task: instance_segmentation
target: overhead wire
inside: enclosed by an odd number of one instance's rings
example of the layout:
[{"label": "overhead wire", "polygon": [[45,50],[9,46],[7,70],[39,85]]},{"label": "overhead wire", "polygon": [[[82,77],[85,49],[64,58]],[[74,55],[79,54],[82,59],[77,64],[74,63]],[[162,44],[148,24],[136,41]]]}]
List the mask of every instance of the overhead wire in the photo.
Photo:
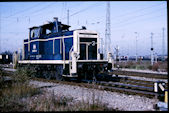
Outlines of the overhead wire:
[{"label": "overhead wire", "polygon": [[[120,28],[125,26],[135,24],[134,22],[139,21],[138,20],[132,21],[131,21],[127,23],[122,23],[124,24],[117,27],[115,27],[115,29],[120,27]],[[149,18],[144,18],[140,20],[144,20],[145,22],[145,20],[149,20],[149,19],[153,18],[157,17],[155,18],[163,16],[165,14],[161,14],[161,15],[156,16],[158,15],[156,15]],[[143,21],[142,21],[142,22],[143,22]]]},{"label": "overhead wire", "polygon": [[[150,6],[148,7],[142,8],[128,13],[125,13],[125,14],[114,17],[113,16],[113,20],[121,17],[128,16],[132,14],[133,14],[143,11],[147,9],[153,8],[159,6],[164,5],[164,3],[162,4],[158,5],[160,4]],[[99,21],[103,21],[104,17],[103,16],[98,19],[102,19]],[[118,23],[114,23],[116,24],[120,23],[119,21]],[[124,21],[123,19],[121,22]],[[128,21],[127,18],[126,20]],[[133,18],[132,16],[131,18]]]},{"label": "overhead wire", "polygon": [[26,11],[32,10],[31,9],[36,7],[40,5],[38,4],[40,3],[36,4],[30,7],[23,10],[17,12],[6,17],[3,18],[8,18],[15,15],[22,13]]},{"label": "overhead wire", "polygon": [[46,6],[40,9],[33,11],[34,12],[30,14],[33,15],[31,14],[35,15],[34,14],[46,9],[49,8],[50,5],[50,7],[56,4],[53,3],[51,3]]},{"label": "overhead wire", "polygon": [[119,24],[117,25],[127,22],[125,21],[130,21],[139,17],[143,17],[143,16],[151,14],[155,12],[158,12],[164,9],[165,8],[167,7],[163,7],[161,8],[156,10],[143,14],[131,17],[121,21],[117,23],[111,24],[114,25]]},{"label": "overhead wire", "polygon": [[[76,12],[70,15],[70,17],[80,13],[92,8],[94,8],[95,6],[102,5],[102,4],[95,3],[87,7]],[[67,17],[64,17],[60,19],[65,19]],[[93,6],[94,7],[92,7],[92,6]]]},{"label": "overhead wire", "polygon": [[[135,20],[138,19],[141,19],[137,17],[141,17],[139,16],[144,17],[146,15],[152,14],[153,13],[154,15],[154,11],[156,13],[157,12],[163,10],[161,9],[166,9],[166,7],[162,7],[162,8],[155,10],[152,11],[147,13],[135,16],[129,18],[114,24],[110,24],[112,25],[116,25],[117,23],[117,27],[115,28],[118,28],[120,23],[121,24],[123,24],[119,26],[121,27],[124,27],[125,25],[129,25],[130,22],[130,25],[133,19]],[[163,15],[158,15],[160,16],[155,16],[158,17]],[[127,24],[126,21],[129,21]],[[152,18],[151,16],[150,18]],[[142,20],[144,20],[143,18]],[[102,22],[101,20],[100,22]],[[150,7],[149,6],[149,8],[150,8]],[[151,8],[152,8],[152,7],[151,6]],[[134,22],[135,22],[135,21],[134,20]]]},{"label": "overhead wire", "polygon": [[[70,15],[70,16],[73,16],[84,11],[88,10],[89,8],[94,5],[96,6],[96,4],[93,4],[89,6],[87,8],[85,8]],[[43,11],[41,10],[42,8],[38,10],[34,11],[36,14],[38,11]],[[51,4],[49,4],[47,6],[45,6],[45,8],[48,8],[49,5],[51,5]],[[144,15],[140,15],[135,17],[144,16],[145,14]],[[152,8],[152,7],[148,7],[145,9]],[[154,6],[157,6],[157,5],[152,6],[154,7]],[[43,7],[43,10],[44,10],[44,7]],[[63,19],[66,17],[62,18]],[[126,20],[127,21],[130,19]],[[115,23],[118,24],[118,23]],[[131,12],[130,13],[131,14]],[[29,18],[29,19],[31,19]],[[53,4],[53,3],[52,3]],[[98,3],[97,4],[98,4]],[[159,6],[159,5],[158,6]],[[142,9],[143,10],[143,9]],[[152,13],[152,12],[151,13]],[[149,14],[149,13],[148,13]],[[133,18],[133,17],[132,17]],[[121,24],[121,23],[120,23]],[[114,25],[114,24],[113,25]]]},{"label": "overhead wire", "polygon": [[[32,11],[35,13],[38,13],[36,12],[41,11],[47,8],[51,5],[55,5],[53,3],[49,3],[48,5],[40,9]],[[15,22],[13,20],[12,22],[10,21],[9,20],[10,23],[5,26],[7,26]],[[24,16],[29,18],[28,22],[30,19],[30,17],[28,16]],[[20,13],[19,11],[17,14]],[[37,4],[36,3],[36,5],[37,5]],[[35,5],[34,4],[34,6],[35,6]],[[32,7],[33,7],[33,6],[32,5]],[[25,11],[25,10],[24,9],[24,11]],[[31,12],[31,14],[32,14],[32,13]],[[15,15],[16,15],[16,14],[15,13]],[[12,16],[13,16],[13,15],[12,14]],[[22,16],[23,16],[23,15],[22,14]],[[9,17],[9,16],[8,15],[8,17]],[[16,19],[17,19],[17,18],[16,17]]]},{"label": "overhead wire", "polygon": [[[38,4],[36,4],[30,7],[18,12],[6,17],[1,17],[4,18],[8,18],[12,16],[16,15],[20,13],[24,13],[25,11],[29,11],[33,9],[34,8],[36,8],[40,6],[39,2]],[[31,15],[39,12],[40,11],[41,11],[47,8],[52,5],[55,5],[53,3],[49,3],[48,5],[41,8],[37,10],[33,10],[32,12],[27,13],[27,14],[31,13]],[[26,16],[21,15],[23,16],[18,18],[23,18],[30,17],[26,15]],[[10,19],[17,18],[19,17],[12,17],[14,18],[10,18]]]},{"label": "overhead wire", "polygon": [[128,13],[125,13],[125,14],[114,17],[115,19],[120,17],[127,16],[130,14],[134,14],[138,12],[140,12],[146,10],[150,8],[154,8],[154,7],[163,5],[165,3],[158,5],[160,4],[158,4],[147,7],[136,10]]},{"label": "overhead wire", "polygon": [[[22,13],[31,11],[31,10],[40,6],[39,4],[40,3],[36,4],[32,6],[21,11],[19,11],[6,17],[0,17],[2,18],[1,21],[7,21],[11,22],[8,20],[18,20],[18,18],[30,18],[27,16],[23,16],[22,14],[22,17],[17,17],[19,16],[15,17],[14,16]],[[8,18],[11,17],[13,18]]]}]

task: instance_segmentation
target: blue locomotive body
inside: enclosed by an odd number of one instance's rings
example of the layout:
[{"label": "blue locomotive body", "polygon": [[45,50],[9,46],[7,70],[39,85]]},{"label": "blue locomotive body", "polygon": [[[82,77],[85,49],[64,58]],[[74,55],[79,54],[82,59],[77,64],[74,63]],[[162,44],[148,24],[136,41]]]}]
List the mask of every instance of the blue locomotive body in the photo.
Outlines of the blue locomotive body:
[{"label": "blue locomotive body", "polygon": [[[69,26],[62,24],[56,20],[57,21],[51,22],[42,26],[30,28],[30,32],[29,39],[24,40],[24,59],[27,60],[63,60],[63,51],[65,51],[65,59],[68,60],[69,58],[69,52],[73,44],[73,31],[62,31],[64,30],[71,26]],[[62,29],[64,28],[60,28],[58,26],[62,26],[66,28]],[[65,46],[65,48],[63,48],[63,47],[63,42]],[[55,28],[57,27],[59,28]],[[64,49],[66,50],[63,50]]]},{"label": "blue locomotive body", "polygon": [[[30,45],[30,52],[28,52],[28,43],[25,43],[24,46],[25,54],[24,52],[25,58],[25,60],[63,60],[63,46],[62,39],[59,39],[59,37],[53,37],[56,39],[52,39],[52,38],[48,40],[40,41],[39,40],[31,42]],[[69,60],[69,52],[71,48],[73,45],[73,39],[72,34],[70,37],[63,39],[65,46],[65,60]]]},{"label": "blue locomotive body", "polygon": [[[88,74],[89,78],[93,77],[94,73],[96,74],[104,70],[110,70],[111,68],[112,67],[107,65],[111,63],[108,57],[108,60],[103,60],[99,51],[100,49],[100,44],[99,37],[97,32],[93,31],[86,30],[86,28],[82,26],[82,29],[78,29],[69,31],[69,25],[62,24],[61,21],[60,23],[56,17],[53,22],[49,22],[41,26],[35,27],[30,28],[29,37],[29,38],[24,40],[23,50],[22,57],[18,62],[20,66],[25,65],[32,65],[32,67],[38,67],[37,73],[38,72],[43,72],[39,74],[41,74],[47,77],[52,76],[57,78],[57,76],[72,77],[83,77],[87,75]],[[45,75],[47,70],[50,74]],[[45,74],[42,73],[44,72]]]}]

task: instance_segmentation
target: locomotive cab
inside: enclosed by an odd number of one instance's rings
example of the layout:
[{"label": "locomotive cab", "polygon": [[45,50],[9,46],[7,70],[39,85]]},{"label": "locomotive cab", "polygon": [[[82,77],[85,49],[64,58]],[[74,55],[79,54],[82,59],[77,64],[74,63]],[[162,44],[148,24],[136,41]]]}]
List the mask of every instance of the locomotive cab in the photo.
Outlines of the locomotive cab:
[{"label": "locomotive cab", "polygon": [[101,53],[99,53],[100,46],[100,42],[98,33],[94,31],[87,30],[83,30],[83,29],[81,30],[75,30],[74,33],[74,38],[73,43],[74,43],[70,52],[72,53],[71,55],[69,68],[70,72],[68,75],[64,75],[62,76],[71,77],[78,77],[82,78],[91,79],[101,72],[102,72],[106,71],[111,70],[112,67],[109,64],[109,60],[105,60],[101,59]]},{"label": "locomotive cab", "polygon": [[91,78],[94,75],[102,71],[106,71],[108,68],[108,64],[110,60],[105,60],[101,59],[101,53],[99,53],[100,45],[100,40],[99,36],[97,32],[88,30],[87,31],[85,27],[81,27],[83,28],[69,31],[69,25],[62,24],[61,21],[60,23],[56,17],[53,22],[49,22],[37,27],[37,26],[28,29],[30,30],[29,34],[29,38],[24,40],[23,51],[23,59],[18,61],[18,62],[20,66],[25,65],[30,65],[33,67],[38,67],[37,73],[38,72],[42,72],[47,71],[44,69],[48,69],[46,70],[53,73],[54,74],[44,75],[47,76],[56,76],[60,75],[66,77],[79,77],[83,78],[87,76],[87,77]]}]

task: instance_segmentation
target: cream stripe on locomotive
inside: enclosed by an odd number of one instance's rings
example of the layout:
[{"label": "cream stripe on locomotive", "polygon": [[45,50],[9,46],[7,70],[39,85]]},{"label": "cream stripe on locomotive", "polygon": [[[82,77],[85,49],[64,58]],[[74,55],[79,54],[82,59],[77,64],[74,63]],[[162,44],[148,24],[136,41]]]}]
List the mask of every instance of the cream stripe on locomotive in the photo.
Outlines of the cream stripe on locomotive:
[{"label": "cream stripe on locomotive", "polygon": [[24,44],[27,44],[32,42],[41,41],[47,41],[52,40],[65,38],[70,38],[74,36],[72,35],[67,36],[57,37],[45,39],[40,39],[32,40],[28,42],[24,42]]}]

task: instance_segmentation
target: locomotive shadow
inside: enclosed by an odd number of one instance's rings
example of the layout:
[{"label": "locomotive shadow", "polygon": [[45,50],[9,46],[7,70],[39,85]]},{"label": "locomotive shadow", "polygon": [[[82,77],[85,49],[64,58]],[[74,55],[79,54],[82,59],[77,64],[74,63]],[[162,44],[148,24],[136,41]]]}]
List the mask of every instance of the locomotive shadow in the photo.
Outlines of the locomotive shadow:
[{"label": "locomotive shadow", "polygon": [[100,73],[102,74],[98,74],[97,77],[97,81],[103,81],[110,82],[108,81],[115,82],[120,82],[121,79],[126,80],[129,78],[127,77],[120,77],[117,75],[112,75],[104,73]]}]

